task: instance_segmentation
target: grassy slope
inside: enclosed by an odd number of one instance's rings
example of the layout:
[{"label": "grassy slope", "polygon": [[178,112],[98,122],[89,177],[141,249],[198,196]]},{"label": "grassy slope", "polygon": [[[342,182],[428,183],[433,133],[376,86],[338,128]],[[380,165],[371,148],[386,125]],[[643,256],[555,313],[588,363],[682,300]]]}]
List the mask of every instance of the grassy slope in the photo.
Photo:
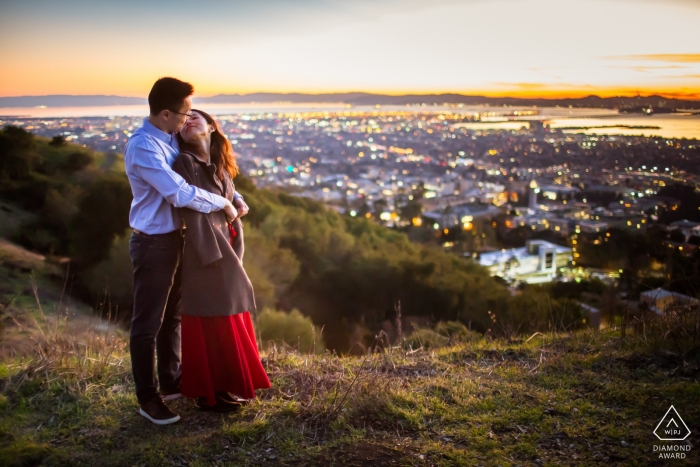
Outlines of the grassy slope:
[{"label": "grassy slope", "polygon": [[[273,352],[263,358],[274,386],[237,414],[219,415],[197,413],[191,401],[181,400],[172,404],[184,419],[172,427],[155,427],[137,415],[125,342],[111,333],[90,335],[82,345],[60,333],[50,337],[42,358],[9,361],[0,366],[0,465],[160,465],[320,465],[366,466],[373,465],[648,465],[654,462],[652,431],[671,403],[675,405],[693,433],[689,439],[697,447],[700,418],[697,352],[694,358],[644,349],[629,337],[623,344],[619,337],[586,331],[570,335],[537,336],[531,340],[476,342],[439,350],[408,353],[397,349],[363,359],[300,355],[292,352]],[[685,463],[698,463],[699,457],[695,448]]]},{"label": "grassy slope", "polygon": [[0,201],[0,361],[11,355],[32,355],[36,348],[35,341],[44,339],[36,324],[42,323],[42,330],[55,329],[59,323],[64,331],[75,337],[86,335],[91,328],[103,328],[107,325],[101,322],[90,308],[79,302],[71,300],[63,282],[64,272],[58,264],[47,260],[44,256],[28,250],[4,238],[12,235],[23,221],[29,220],[34,216],[14,205]]}]

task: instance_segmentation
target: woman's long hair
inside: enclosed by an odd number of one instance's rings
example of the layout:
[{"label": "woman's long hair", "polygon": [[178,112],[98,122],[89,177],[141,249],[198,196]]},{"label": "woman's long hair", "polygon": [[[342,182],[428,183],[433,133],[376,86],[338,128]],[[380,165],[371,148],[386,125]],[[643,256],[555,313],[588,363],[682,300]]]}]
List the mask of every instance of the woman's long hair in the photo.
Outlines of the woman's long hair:
[{"label": "woman's long hair", "polygon": [[[213,126],[214,130],[211,135],[211,142],[210,151],[211,163],[215,165],[216,169],[216,174],[220,180],[224,180],[224,172],[227,172],[233,180],[239,172],[236,161],[236,157],[231,144],[222,131],[220,127],[210,114],[200,110],[192,109],[192,112],[198,112],[208,123]],[[197,147],[186,143],[178,131],[177,136],[180,149],[196,153]]]}]

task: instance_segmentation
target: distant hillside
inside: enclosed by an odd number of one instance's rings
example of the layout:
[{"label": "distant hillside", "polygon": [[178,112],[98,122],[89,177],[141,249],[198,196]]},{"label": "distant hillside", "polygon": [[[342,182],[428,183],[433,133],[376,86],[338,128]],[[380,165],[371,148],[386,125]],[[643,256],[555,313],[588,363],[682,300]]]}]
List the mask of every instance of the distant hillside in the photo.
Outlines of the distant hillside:
[{"label": "distant hillside", "polygon": [[[194,102],[203,104],[214,103],[242,104],[247,103],[341,103],[353,105],[380,105],[443,104],[533,106],[562,106],[608,108],[630,108],[652,106],[656,108],[685,109],[700,109],[700,100],[691,100],[669,99],[661,96],[635,97],[619,97],[603,98],[596,96],[572,99],[554,99],[474,96],[453,93],[443,94],[414,94],[397,96],[356,92],[349,93],[328,93],[324,94],[284,93],[221,94],[216,96],[195,98]],[[137,105],[146,103],[146,98],[96,95],[88,96],[51,95],[39,96],[0,97],[0,108],[15,107],[34,107],[38,106],[55,107],[106,106],[115,105]]]},{"label": "distant hillside", "polygon": [[621,97],[603,98],[596,96],[572,99],[552,99],[501,97],[497,98],[449,93],[450,94],[416,94],[396,96],[356,92],[349,93],[307,94],[296,93],[282,94],[277,93],[223,94],[206,98],[198,98],[197,102],[208,103],[266,103],[281,102],[304,103],[342,103],[354,105],[371,105],[450,104],[512,106],[558,106],[591,107],[604,108],[649,106],[671,108],[687,108],[700,109],[700,101],[669,99],[659,96],[637,97]]}]

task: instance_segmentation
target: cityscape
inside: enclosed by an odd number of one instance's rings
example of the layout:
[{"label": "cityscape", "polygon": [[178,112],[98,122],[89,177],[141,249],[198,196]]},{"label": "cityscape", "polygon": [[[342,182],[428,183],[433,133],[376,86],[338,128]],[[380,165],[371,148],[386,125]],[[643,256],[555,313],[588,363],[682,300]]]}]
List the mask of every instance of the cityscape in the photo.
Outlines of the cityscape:
[{"label": "cityscape", "polygon": [[[219,123],[234,147],[242,173],[260,187],[281,189],[295,196],[313,198],[346,215],[365,217],[385,226],[409,231],[410,238],[437,243],[446,251],[477,262],[512,285],[594,277],[615,282],[626,265],[597,263],[581,257],[581,247],[588,243],[595,245],[609,241],[611,229],[641,233],[660,226],[672,240],[664,244],[690,256],[700,244],[700,223],[679,219],[664,224],[665,214],[678,210],[684,200],[663,194],[672,184],[700,187],[700,141],[639,136],[592,135],[552,128],[540,120],[532,119],[511,130],[467,128],[469,122],[499,114],[487,108],[478,116],[460,113],[399,111],[265,113],[218,116]],[[129,136],[141,125],[141,117],[4,119],[0,124],[13,125],[47,138],[57,138],[107,153],[122,154]],[[542,259],[529,266],[511,267],[512,263],[537,252],[523,253],[532,239],[556,248],[555,261]],[[519,111],[514,113],[532,117],[537,111]],[[646,271],[663,277],[662,270]]]}]

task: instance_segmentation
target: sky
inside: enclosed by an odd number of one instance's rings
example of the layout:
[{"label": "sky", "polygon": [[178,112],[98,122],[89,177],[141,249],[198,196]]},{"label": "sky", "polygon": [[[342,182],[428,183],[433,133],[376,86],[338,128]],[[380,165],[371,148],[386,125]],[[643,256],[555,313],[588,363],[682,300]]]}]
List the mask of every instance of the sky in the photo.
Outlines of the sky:
[{"label": "sky", "polygon": [[658,93],[675,97],[700,99],[700,0],[209,0],[184,2],[179,0],[0,0],[0,96],[63,94],[145,96],[158,76],[174,76],[195,84],[196,96],[257,92],[303,92],[314,93],[359,91],[392,94],[449,92],[495,96],[538,97],[579,97],[594,94],[602,96]]}]

